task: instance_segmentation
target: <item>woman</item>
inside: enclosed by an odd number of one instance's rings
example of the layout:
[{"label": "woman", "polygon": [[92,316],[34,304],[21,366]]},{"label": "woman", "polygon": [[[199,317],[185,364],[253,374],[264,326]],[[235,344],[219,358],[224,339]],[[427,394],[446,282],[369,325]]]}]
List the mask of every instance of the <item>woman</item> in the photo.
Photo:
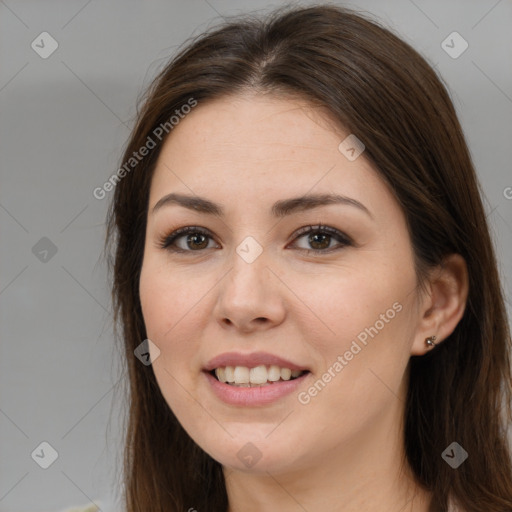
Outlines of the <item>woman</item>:
[{"label": "woman", "polygon": [[117,175],[107,238],[114,245],[113,296],[130,378],[130,404],[125,456],[126,511],[337,511],[512,511],[512,469],[506,434],[511,418],[510,335],[493,251],[473,165],[449,95],[430,66],[413,49],[382,26],[351,11],[331,6],[283,9],[264,19],[237,19],[196,39],[169,63],[149,88]]}]

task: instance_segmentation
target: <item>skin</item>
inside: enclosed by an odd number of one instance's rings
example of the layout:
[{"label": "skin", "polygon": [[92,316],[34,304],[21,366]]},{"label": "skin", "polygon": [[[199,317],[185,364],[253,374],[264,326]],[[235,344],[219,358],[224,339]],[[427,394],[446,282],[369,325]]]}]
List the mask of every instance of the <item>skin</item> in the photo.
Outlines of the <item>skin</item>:
[{"label": "skin", "polygon": [[[462,316],[467,295],[467,277],[464,261],[456,255],[448,258],[444,267],[433,272],[423,291],[419,289],[405,217],[393,195],[363,155],[351,162],[337,148],[348,133],[335,125],[326,113],[302,101],[248,93],[200,104],[174,128],[159,157],[151,185],[144,257],[140,282],[140,297],[148,336],[161,351],[152,366],[164,398],[193,440],[224,467],[231,512],[274,511],[427,511],[430,495],[416,484],[403,458],[402,423],[409,357],[426,353],[425,337],[436,334],[438,344],[451,333]],[[212,357],[221,353],[265,351],[283,357],[312,370],[298,391],[305,392],[349,349],[359,333],[372,326],[397,302],[402,308],[307,404],[300,403],[296,392],[264,407],[227,406],[214,395],[201,370]],[[370,212],[348,205],[327,205],[276,219],[269,210],[275,201],[311,193],[334,193],[360,201]],[[157,201],[170,192],[206,197],[226,209],[224,217],[202,213],[172,203],[152,212]],[[355,243],[343,246],[333,237],[313,246],[307,235],[294,235],[299,228],[320,223],[346,233]],[[161,247],[160,239],[183,226],[200,226],[211,232],[211,238],[187,241],[187,234],[176,242],[186,253],[174,253]],[[254,238],[264,250],[254,262],[248,264],[235,250],[248,235]],[[236,455],[250,441],[262,456],[250,469]],[[324,253],[308,254],[303,250],[321,247]]]}]

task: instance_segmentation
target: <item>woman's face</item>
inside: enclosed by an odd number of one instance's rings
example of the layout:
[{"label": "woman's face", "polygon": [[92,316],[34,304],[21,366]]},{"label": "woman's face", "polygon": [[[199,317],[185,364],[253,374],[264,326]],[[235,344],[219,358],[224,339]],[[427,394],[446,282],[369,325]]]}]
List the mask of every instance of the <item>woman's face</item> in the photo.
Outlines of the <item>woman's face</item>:
[{"label": "woman's face", "polygon": [[[413,344],[417,344],[420,306],[411,245],[403,213],[396,200],[362,153],[349,141],[338,148],[348,134],[334,128],[325,115],[302,102],[247,94],[198,105],[175,126],[158,159],[150,191],[145,248],[140,284],[140,297],[148,337],[160,351],[153,350],[153,370],[165,400],[187,432],[210,455],[225,466],[246,471],[282,472],[309,468],[335,455],[343,456],[373,440],[398,432],[406,384],[406,371]],[[191,226],[191,233],[182,233],[172,241],[168,236],[178,229]],[[210,371],[218,368],[220,380],[235,380],[234,384],[219,381]]]}]

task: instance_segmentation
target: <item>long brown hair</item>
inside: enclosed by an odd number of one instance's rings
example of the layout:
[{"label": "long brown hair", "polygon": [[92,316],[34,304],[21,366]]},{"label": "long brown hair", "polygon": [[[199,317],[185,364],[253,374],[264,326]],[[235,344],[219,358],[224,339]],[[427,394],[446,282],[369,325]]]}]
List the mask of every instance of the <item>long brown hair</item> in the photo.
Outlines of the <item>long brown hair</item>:
[{"label": "long brown hair", "polygon": [[[120,325],[129,379],[129,404],[124,459],[124,480],[127,512],[165,512],[191,509],[226,512],[227,496],[221,465],[199,448],[181,426],[163,398],[151,367],[140,364],[133,351],[146,337],[138,290],[143,254],[150,182],[163,142],[151,134],[192,98],[199,103],[249,90],[278,95],[298,96],[327,109],[341,125],[364,141],[366,157],[390,185],[406,217],[416,260],[418,280],[421,284],[427,270],[442,263],[447,254],[458,253],[466,260],[469,277],[469,295],[464,316],[450,337],[424,357],[411,357],[404,434],[406,457],[420,485],[433,492],[431,511],[445,511],[450,495],[468,512],[510,512],[512,508],[512,467],[506,429],[511,422],[511,400],[510,335],[494,253],[474,167],[456,113],[441,79],[415,50],[377,22],[348,9],[325,5],[301,8],[288,6],[262,18],[247,16],[233,19],[193,40],[170,61],[152,83],[143,99],[122,162],[126,162],[152,137],[156,147],[118,179],[108,219],[107,246],[112,249],[113,295],[116,322]],[[470,454],[467,460],[455,470],[440,455],[455,440]]]}]

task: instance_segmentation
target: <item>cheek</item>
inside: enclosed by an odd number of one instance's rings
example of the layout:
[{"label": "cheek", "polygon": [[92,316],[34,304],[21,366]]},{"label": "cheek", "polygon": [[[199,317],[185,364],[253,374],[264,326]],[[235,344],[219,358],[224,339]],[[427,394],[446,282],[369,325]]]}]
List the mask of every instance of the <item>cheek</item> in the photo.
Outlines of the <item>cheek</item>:
[{"label": "cheek", "polygon": [[185,384],[188,378],[186,369],[192,364],[194,355],[197,350],[194,339],[185,329],[193,323],[195,310],[193,306],[197,301],[194,295],[197,290],[194,286],[184,287],[181,283],[181,279],[176,271],[171,272],[150,256],[143,264],[139,286],[142,312],[147,336],[160,350],[159,357],[153,362],[153,369],[159,385],[165,398],[179,396],[178,382]]},{"label": "cheek", "polygon": [[149,257],[143,263],[139,287],[141,304],[147,337],[160,349],[159,357],[153,361],[152,368],[159,387],[165,400],[177,417],[188,417],[193,424],[195,416],[200,414],[192,397],[196,383],[190,377],[191,372],[197,352],[197,345],[190,331],[190,326],[195,324],[194,312],[197,307],[197,287],[183,287],[183,276],[177,271],[172,272],[159,262]]},{"label": "cheek", "polygon": [[178,267],[169,267],[162,259],[149,255],[142,267],[139,288],[141,305],[148,338],[153,336],[155,340],[165,344],[169,340],[176,339],[175,333],[186,325],[190,324],[191,320],[201,307],[201,299],[204,298],[209,288],[207,276],[204,276],[200,279],[195,278],[188,272]]},{"label": "cheek", "polygon": [[[389,395],[386,385],[397,392],[409,359],[412,335],[414,307],[414,295],[415,276],[413,271],[391,272],[389,268],[375,266],[371,273],[353,268],[339,273],[336,279],[318,278],[314,281],[302,278],[301,289],[307,298],[307,303],[314,315],[308,315],[309,323],[303,319],[301,329],[308,343],[313,345],[323,364],[316,377],[323,381],[327,381],[324,405],[330,407],[343,401],[350,407],[359,408],[366,398],[372,401],[372,396],[378,401],[382,399],[378,390]],[[323,389],[323,383],[316,387]]]},{"label": "cheek", "polygon": [[399,319],[404,303],[414,281],[410,276],[377,269],[374,273],[355,267],[350,268],[336,269],[325,274],[307,277],[297,274],[291,286],[298,291],[309,311],[307,316],[309,323],[303,323],[302,328],[307,332],[311,332],[314,324],[318,325],[318,339],[326,342],[325,346],[337,350],[343,348],[347,340],[352,340],[362,333],[360,340],[364,341],[366,329],[375,332],[375,326],[379,333],[390,330],[390,325]]}]

